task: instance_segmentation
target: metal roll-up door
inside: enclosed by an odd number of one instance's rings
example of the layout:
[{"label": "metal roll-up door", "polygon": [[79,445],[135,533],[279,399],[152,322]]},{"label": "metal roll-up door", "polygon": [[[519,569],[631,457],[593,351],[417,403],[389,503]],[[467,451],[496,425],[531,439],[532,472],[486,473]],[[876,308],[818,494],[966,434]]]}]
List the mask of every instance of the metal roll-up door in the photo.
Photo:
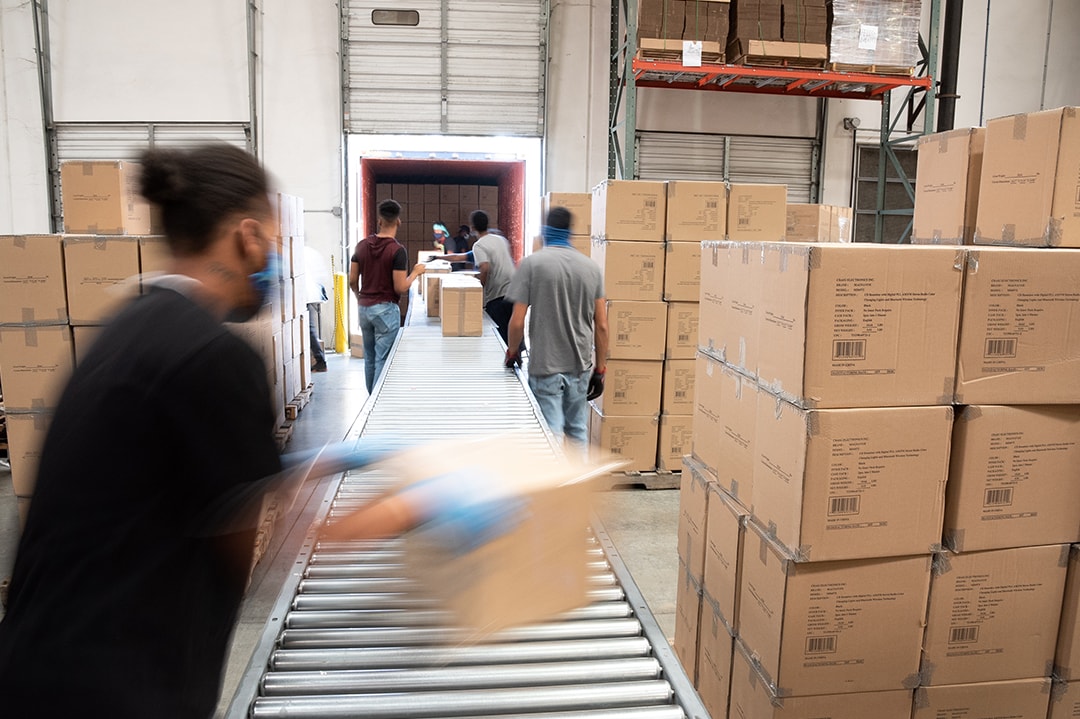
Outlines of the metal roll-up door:
[{"label": "metal roll-up door", "polygon": [[177,148],[190,147],[210,142],[224,142],[250,151],[250,126],[243,123],[208,124],[148,123],[113,123],[91,124],[56,124],[53,138],[56,155],[59,161],[72,160],[133,160],[150,147],[168,147]]},{"label": "metal roll-up door", "polygon": [[788,187],[788,202],[811,203],[811,189],[813,181],[813,160],[814,140],[802,138],[732,136],[728,158],[729,180],[733,182],[784,184]]},{"label": "metal roll-up door", "polygon": [[638,171],[640,179],[657,181],[666,180],[687,180],[702,181],[723,180],[725,148],[728,138],[722,135],[654,132],[640,132],[638,139]]},{"label": "metal roll-up door", "polygon": [[546,0],[474,0],[452,3],[448,0],[417,0],[397,6],[392,14],[384,15],[386,3],[351,0],[347,4],[345,76],[346,82],[346,130],[355,133],[543,136],[546,41]]}]

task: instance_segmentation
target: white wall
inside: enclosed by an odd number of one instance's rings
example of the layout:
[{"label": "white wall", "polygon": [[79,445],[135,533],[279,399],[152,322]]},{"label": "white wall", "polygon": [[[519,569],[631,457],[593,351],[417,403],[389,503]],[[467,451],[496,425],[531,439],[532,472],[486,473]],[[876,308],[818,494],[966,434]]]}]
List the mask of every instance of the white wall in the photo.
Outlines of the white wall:
[{"label": "white wall", "polygon": [[33,234],[49,232],[48,189],[44,133],[34,41],[33,18],[30,3],[19,0],[0,0],[0,234]]}]

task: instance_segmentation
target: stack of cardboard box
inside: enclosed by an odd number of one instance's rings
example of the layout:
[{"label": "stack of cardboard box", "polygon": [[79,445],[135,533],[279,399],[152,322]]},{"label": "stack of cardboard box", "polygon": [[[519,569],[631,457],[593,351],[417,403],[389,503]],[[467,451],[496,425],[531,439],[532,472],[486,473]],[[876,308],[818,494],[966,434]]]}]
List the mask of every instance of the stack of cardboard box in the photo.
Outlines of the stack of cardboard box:
[{"label": "stack of cardboard box", "polygon": [[729,0],[639,0],[638,21],[638,46],[642,57],[658,59],[681,58],[684,41],[701,42],[702,60],[709,62],[723,62],[725,46],[729,30]]},{"label": "stack of cardboard box", "polygon": [[727,44],[728,61],[749,64],[814,66],[821,67],[827,59],[827,38],[828,18],[825,0],[735,0],[732,6],[730,28]]},{"label": "stack of cardboard box", "polygon": [[402,226],[396,239],[406,248],[409,258],[417,258],[424,252],[433,251],[433,224],[439,223],[445,226],[453,236],[461,225],[469,225],[471,213],[475,210],[482,210],[488,214],[490,227],[497,228],[499,223],[498,187],[493,185],[460,184],[378,183],[375,186],[375,202],[393,198],[402,205]]},{"label": "stack of cardboard box", "polygon": [[[561,206],[570,211],[572,217],[570,242],[574,247],[587,256],[591,256],[592,198],[591,192],[578,192],[572,193],[564,192],[544,194],[541,206],[541,211],[542,222],[546,222],[547,215],[551,208]],[[537,245],[533,246],[534,251],[541,248]]]},{"label": "stack of cardboard box", "polygon": [[592,257],[601,266],[608,306],[609,346],[605,393],[594,403],[590,426],[591,441],[605,450],[622,456],[632,463],[626,468],[631,471],[653,471],[656,466],[665,346],[667,334],[667,308],[663,301],[665,246],[666,189],[663,182],[609,181],[594,187],[591,200],[593,245]]},{"label": "stack of cardboard box", "polygon": [[909,74],[920,59],[919,38],[922,0],[832,0],[832,22],[829,44],[829,60],[836,69],[846,69]]}]

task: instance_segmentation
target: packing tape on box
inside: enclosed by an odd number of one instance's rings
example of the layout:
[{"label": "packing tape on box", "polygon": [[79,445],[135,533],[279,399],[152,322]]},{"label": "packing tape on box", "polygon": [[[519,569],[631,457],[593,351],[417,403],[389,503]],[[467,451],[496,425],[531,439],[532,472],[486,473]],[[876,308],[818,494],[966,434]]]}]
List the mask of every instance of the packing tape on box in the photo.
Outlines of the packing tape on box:
[{"label": "packing tape on box", "polygon": [[1026,113],[1021,113],[1013,116],[1012,133],[1012,140],[1023,142],[1026,138],[1027,133],[1028,117]]},{"label": "packing tape on box", "polygon": [[952,566],[948,551],[942,551],[931,556],[931,571],[936,576],[941,576],[948,573],[952,570]]},{"label": "packing tape on box", "polygon": [[1061,555],[1059,557],[1058,567],[1067,567],[1069,563],[1070,549],[1071,551],[1071,545],[1066,544],[1062,546],[1061,551]]}]

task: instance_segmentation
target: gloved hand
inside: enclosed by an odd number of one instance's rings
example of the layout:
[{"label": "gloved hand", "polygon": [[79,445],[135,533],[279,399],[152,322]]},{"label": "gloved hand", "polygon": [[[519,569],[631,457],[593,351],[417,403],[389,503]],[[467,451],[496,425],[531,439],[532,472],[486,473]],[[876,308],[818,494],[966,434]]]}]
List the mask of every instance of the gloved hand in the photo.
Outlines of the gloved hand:
[{"label": "gloved hand", "polygon": [[506,368],[511,369],[515,367],[520,368],[522,364],[520,354],[520,352],[516,350],[507,349],[505,354],[504,365]]},{"label": "gloved hand", "polygon": [[594,370],[588,384],[587,395],[587,400],[591,401],[601,396],[604,390],[604,383],[605,371]]}]

